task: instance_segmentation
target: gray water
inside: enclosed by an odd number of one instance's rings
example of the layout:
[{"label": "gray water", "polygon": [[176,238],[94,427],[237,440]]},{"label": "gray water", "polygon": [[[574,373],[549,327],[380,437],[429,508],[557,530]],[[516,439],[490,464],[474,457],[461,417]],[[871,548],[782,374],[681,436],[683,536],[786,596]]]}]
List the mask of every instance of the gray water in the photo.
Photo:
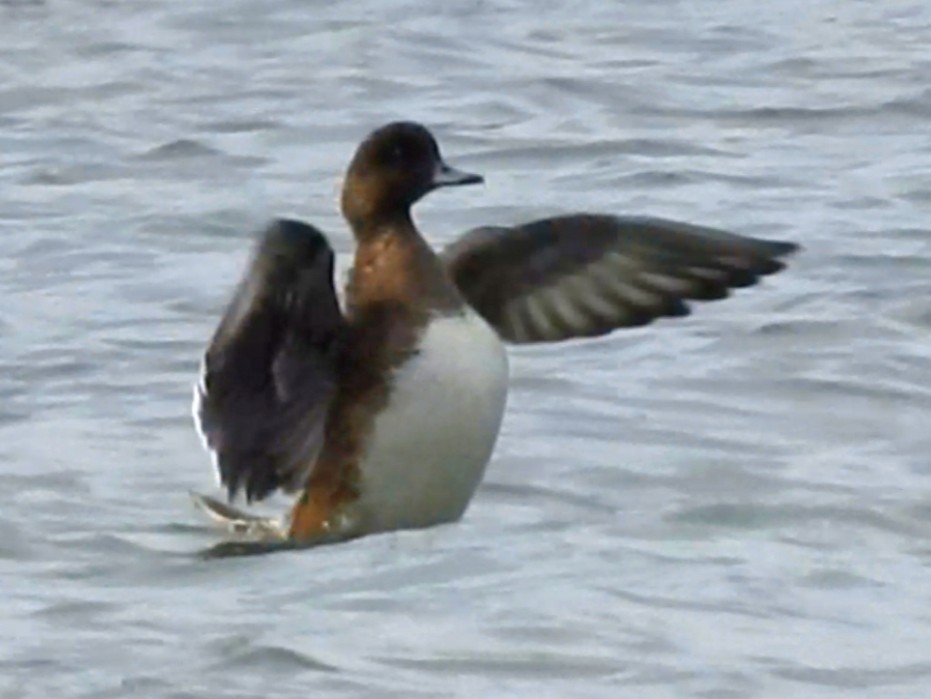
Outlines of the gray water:
[{"label": "gray water", "polygon": [[[924,2],[459,2],[408,2],[4,0],[0,8],[0,698],[45,697],[908,697],[931,696],[931,342],[931,139],[931,6]],[[462,522],[430,530],[375,536],[335,548],[208,562],[192,555],[220,536],[189,506],[188,489],[215,493],[211,470],[188,420],[189,389],[201,352],[250,248],[253,233],[269,215],[299,215],[325,228],[344,260],[352,244],[335,206],[340,176],[357,142],[370,128],[395,118],[421,119],[435,131],[450,163],[486,174],[486,187],[433,195],[417,209],[421,229],[438,246],[474,224],[516,222],[572,209],[659,215],[801,242],[806,249],[786,273],[681,319],[600,339],[512,351],[513,384],[505,427],[485,483]]]}]

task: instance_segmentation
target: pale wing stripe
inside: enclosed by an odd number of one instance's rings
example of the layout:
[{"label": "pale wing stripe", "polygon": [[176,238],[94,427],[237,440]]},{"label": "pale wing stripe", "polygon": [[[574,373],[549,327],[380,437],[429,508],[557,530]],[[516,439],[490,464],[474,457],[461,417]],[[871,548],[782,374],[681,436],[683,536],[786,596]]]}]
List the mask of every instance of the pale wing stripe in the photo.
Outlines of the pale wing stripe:
[{"label": "pale wing stripe", "polygon": [[625,309],[613,303],[606,297],[603,289],[599,284],[597,279],[590,275],[586,276],[575,275],[566,279],[563,284],[571,291],[576,299],[592,314],[602,321],[607,321],[618,318]]},{"label": "pale wing stripe", "polygon": [[515,342],[523,342],[528,340],[531,336],[526,326],[522,312],[523,300],[518,299],[508,304],[504,309],[505,327],[510,328],[512,336]]},{"label": "pale wing stripe", "polygon": [[537,294],[531,294],[520,299],[519,303],[525,304],[527,315],[535,328],[540,335],[545,338],[554,338],[559,337],[561,333],[553,323],[550,310],[543,301]]},{"label": "pale wing stripe", "polygon": [[654,289],[681,297],[687,297],[696,292],[695,283],[689,280],[653,272],[641,272],[638,276],[638,280],[642,282],[647,286]]},{"label": "pale wing stripe", "polygon": [[584,331],[588,327],[589,323],[587,319],[562,291],[558,287],[543,290],[538,294],[541,298],[551,309],[553,314],[569,329],[578,332]]}]

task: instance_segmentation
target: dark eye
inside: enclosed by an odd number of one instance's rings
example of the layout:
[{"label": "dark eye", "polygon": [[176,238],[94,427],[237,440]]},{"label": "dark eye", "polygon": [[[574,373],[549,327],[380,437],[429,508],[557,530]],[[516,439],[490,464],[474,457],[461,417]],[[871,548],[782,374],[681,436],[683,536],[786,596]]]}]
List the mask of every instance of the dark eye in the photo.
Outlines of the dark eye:
[{"label": "dark eye", "polygon": [[401,144],[396,144],[391,150],[390,156],[392,163],[397,164],[401,164],[405,161],[406,157],[406,152],[404,148]]}]

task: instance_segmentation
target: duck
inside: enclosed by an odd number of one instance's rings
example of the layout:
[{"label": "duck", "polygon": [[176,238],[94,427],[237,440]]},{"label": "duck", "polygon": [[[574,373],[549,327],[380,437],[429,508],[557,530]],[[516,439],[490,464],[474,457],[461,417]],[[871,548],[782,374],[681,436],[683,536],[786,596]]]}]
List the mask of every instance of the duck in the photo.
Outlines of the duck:
[{"label": "duck", "polygon": [[[438,252],[429,245],[413,221],[412,207],[435,190],[483,183],[483,177],[448,165],[431,131],[417,122],[394,122],[373,130],[359,145],[346,172],[339,206],[355,240],[354,260],[341,302],[334,281],[334,251],[320,229],[295,219],[274,219],[258,238],[253,255],[205,351],[194,395],[193,416],[229,503],[202,495],[196,500],[210,515],[255,538],[305,545],[343,541],[375,533],[430,527],[462,518],[486,472],[505,414],[509,377],[506,344],[550,343],[605,335],[619,329],[646,325],[660,318],[688,316],[692,302],[722,299],[783,269],[796,243],[750,237],[702,226],[652,217],[573,213],[511,226],[484,226],[470,230]],[[251,504],[279,491],[297,496],[282,521],[254,516],[231,505],[240,494]]]}]

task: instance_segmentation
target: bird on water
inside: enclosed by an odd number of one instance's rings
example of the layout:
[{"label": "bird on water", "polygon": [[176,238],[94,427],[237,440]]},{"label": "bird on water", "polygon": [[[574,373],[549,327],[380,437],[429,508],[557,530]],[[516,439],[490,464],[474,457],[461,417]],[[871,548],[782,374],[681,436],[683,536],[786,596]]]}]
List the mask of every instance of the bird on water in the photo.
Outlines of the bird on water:
[{"label": "bird on water", "polygon": [[540,343],[595,336],[689,313],[688,301],[719,299],[784,268],[783,258],[797,249],[794,243],[745,237],[715,229],[655,218],[575,213],[511,227],[488,226],[471,230],[437,254],[423,238],[410,216],[413,205],[434,189],[481,183],[483,178],[448,166],[429,130],[417,123],[395,122],[373,131],[357,148],[344,182],[340,205],[357,245],[342,307],[334,286],[334,252],[319,229],[295,220],[275,220],[263,231],[248,267],[209,344],[194,395],[194,417],[230,501],[242,492],[249,503],[279,490],[298,494],[290,513],[281,522],[248,514],[211,497],[195,495],[195,501],[210,515],[256,541],[303,545],[341,541],[377,532],[426,527],[460,519],[476,491],[492,453],[504,413],[509,379],[505,343]]}]

